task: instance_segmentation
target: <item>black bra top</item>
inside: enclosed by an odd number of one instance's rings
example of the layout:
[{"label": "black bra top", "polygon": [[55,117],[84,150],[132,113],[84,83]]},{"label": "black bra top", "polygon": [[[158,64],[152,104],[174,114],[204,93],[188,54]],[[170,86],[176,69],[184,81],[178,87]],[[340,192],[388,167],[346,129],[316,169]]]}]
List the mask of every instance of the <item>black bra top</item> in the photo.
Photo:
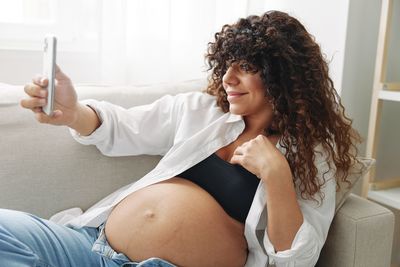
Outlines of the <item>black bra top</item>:
[{"label": "black bra top", "polygon": [[187,179],[195,183],[201,187],[217,200],[217,201],[231,217],[243,223],[244,223],[249,211],[256,191],[259,183],[259,178],[239,165],[231,164],[222,159],[214,153],[210,156],[177,176]]}]

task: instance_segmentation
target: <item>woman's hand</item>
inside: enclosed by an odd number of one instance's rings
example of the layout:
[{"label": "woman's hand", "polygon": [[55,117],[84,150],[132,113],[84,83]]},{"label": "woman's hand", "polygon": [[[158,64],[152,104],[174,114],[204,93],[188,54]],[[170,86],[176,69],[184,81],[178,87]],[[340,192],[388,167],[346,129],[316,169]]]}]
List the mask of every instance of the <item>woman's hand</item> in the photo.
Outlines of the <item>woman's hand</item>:
[{"label": "woman's hand", "polygon": [[273,137],[268,138],[262,135],[260,135],[249,141],[244,143],[235,150],[232,158],[231,163],[241,164],[244,168],[258,176],[264,182],[266,194],[267,220],[267,234],[276,251],[282,251],[290,249],[294,239],[303,222],[303,215],[298,203],[295,189],[292,178],[292,174],[288,163],[285,157],[275,146],[277,140]]},{"label": "woman's hand", "polygon": [[278,140],[278,137],[266,137],[262,135],[258,135],[257,137],[246,142],[236,148],[231,159],[231,164],[239,164],[254,174],[261,179],[266,181],[271,178],[284,176],[291,179],[291,171],[288,163],[284,155],[275,147]]},{"label": "woman's hand", "polygon": [[57,65],[56,68],[56,75],[54,103],[54,112],[50,117],[42,111],[42,107],[46,105],[47,101],[47,90],[45,89],[48,83],[48,79],[39,75],[33,79],[33,83],[27,84],[24,89],[29,98],[21,100],[20,105],[27,109],[31,109],[35,114],[37,120],[41,123],[46,123],[56,125],[63,125],[70,126],[77,120],[79,105],[76,93],[72,83],[68,76],[65,75]]}]

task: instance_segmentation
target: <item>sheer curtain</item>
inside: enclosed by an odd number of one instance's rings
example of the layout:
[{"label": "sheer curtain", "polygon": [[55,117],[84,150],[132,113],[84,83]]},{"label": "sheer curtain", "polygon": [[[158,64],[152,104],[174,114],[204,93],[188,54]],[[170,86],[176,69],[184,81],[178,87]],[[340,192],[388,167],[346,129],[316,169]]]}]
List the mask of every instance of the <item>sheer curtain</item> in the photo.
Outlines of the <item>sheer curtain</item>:
[{"label": "sheer curtain", "polygon": [[101,68],[100,72],[101,82],[124,84],[143,84],[157,82],[166,82],[202,78],[206,78],[206,66],[204,58],[208,42],[212,40],[214,33],[220,30],[224,24],[233,22],[251,12],[265,1],[233,0],[123,0],[116,1],[102,0],[100,9],[101,25],[99,33],[99,52]]},{"label": "sheer curtain", "polygon": [[299,18],[316,38],[330,62],[332,78],[340,92],[346,34],[347,16],[349,0],[339,0],[325,5],[317,0],[155,0],[14,0],[0,0],[0,80],[20,83],[34,73],[40,72],[43,36],[48,32],[55,33],[59,38],[57,61],[78,82],[121,84],[143,84],[157,82],[167,82],[207,77],[204,56],[208,44],[213,38],[213,34],[221,29],[224,24],[235,22],[238,18],[253,14],[259,14],[271,9],[283,10]]},{"label": "sheer curtain", "polygon": [[[259,9],[261,13],[266,0],[93,0],[0,0],[0,80],[11,82],[20,83],[32,74],[40,72],[43,42],[44,35],[54,33],[58,38],[57,61],[64,70],[79,83],[142,84],[158,82],[169,82],[207,77],[204,56],[208,44],[213,38],[213,34],[221,29],[224,24],[233,22]],[[12,68],[4,62],[13,62]]]}]

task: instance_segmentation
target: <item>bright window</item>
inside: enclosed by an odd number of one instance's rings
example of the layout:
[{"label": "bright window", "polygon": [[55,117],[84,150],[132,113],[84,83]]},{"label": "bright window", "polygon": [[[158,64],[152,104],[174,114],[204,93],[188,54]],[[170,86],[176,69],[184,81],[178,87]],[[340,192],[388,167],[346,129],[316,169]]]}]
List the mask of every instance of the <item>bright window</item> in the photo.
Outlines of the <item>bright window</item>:
[{"label": "bright window", "polygon": [[99,37],[99,23],[101,11],[100,1],[94,0],[87,0],[83,1],[77,0],[0,0],[0,49],[6,49],[41,50],[43,38],[47,34],[55,34],[60,41],[59,50],[92,51],[97,49]]},{"label": "bright window", "polygon": [[56,1],[50,0],[34,0],[36,1],[28,0],[0,0],[0,23],[8,23],[25,24],[30,23],[34,24],[45,23],[51,23],[54,18],[55,9],[54,5]]}]

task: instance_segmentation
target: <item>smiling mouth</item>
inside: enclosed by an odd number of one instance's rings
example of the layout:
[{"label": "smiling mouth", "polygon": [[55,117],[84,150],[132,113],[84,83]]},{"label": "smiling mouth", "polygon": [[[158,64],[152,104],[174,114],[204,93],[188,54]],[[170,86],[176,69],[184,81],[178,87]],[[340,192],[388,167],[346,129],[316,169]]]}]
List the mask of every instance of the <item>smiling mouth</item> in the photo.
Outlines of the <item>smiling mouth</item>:
[{"label": "smiling mouth", "polygon": [[227,94],[229,96],[240,96],[246,94],[246,93],[232,92]]},{"label": "smiling mouth", "polygon": [[246,93],[232,92],[228,92],[230,93],[227,93],[227,100],[229,101],[237,99],[242,96],[248,94]]}]

